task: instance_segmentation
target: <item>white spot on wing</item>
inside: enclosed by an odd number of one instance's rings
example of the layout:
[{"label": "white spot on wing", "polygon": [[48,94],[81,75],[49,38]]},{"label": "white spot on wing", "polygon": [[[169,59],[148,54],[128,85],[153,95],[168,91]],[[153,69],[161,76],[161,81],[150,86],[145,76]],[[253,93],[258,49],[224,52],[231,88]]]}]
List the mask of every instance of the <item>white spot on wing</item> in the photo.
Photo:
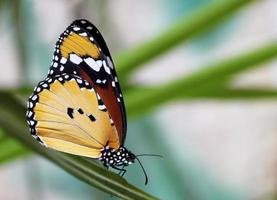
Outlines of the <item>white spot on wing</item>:
[{"label": "white spot on wing", "polygon": [[113,64],[110,58],[111,57],[107,57],[107,62],[108,66],[112,69],[114,68]]},{"label": "white spot on wing", "polygon": [[96,62],[99,66],[100,68],[102,65],[102,60],[97,60]]},{"label": "white spot on wing", "polygon": [[84,60],[86,63],[87,64],[94,70],[98,72],[99,72],[101,66],[99,66],[95,60],[93,58],[89,57],[87,58],[84,59]]},{"label": "white spot on wing", "polygon": [[102,110],[106,109],[106,106],[104,105],[98,105],[98,107],[101,111]]},{"label": "white spot on wing", "polygon": [[64,70],[64,66],[61,66],[60,69],[60,71],[63,71]]},{"label": "white spot on wing", "polygon": [[29,116],[27,117],[31,117],[32,116],[32,112],[30,110],[27,115]]},{"label": "white spot on wing", "polygon": [[81,36],[87,37],[87,33],[85,32],[78,34]]},{"label": "white spot on wing", "polygon": [[63,57],[62,57],[60,61],[60,63],[65,64],[67,61],[67,59]]},{"label": "white spot on wing", "polygon": [[37,99],[37,95],[34,95],[32,98],[33,102],[34,101]]},{"label": "white spot on wing", "polygon": [[112,87],[115,87],[115,83],[116,82],[112,81]]},{"label": "white spot on wing", "polygon": [[82,62],[82,58],[81,58],[75,54],[70,54],[70,58],[69,58],[72,63],[76,64],[80,64]]},{"label": "white spot on wing", "polygon": [[54,62],[53,66],[55,69],[58,65],[58,63],[56,62]]},{"label": "white spot on wing", "polygon": [[83,82],[81,79],[77,79],[77,82],[80,84],[84,83]]},{"label": "white spot on wing", "polygon": [[78,27],[74,27],[73,30],[75,31],[79,31],[81,29]]},{"label": "white spot on wing", "polygon": [[103,64],[104,68],[107,73],[110,74],[111,74],[110,69],[106,64],[106,61],[104,59]]}]

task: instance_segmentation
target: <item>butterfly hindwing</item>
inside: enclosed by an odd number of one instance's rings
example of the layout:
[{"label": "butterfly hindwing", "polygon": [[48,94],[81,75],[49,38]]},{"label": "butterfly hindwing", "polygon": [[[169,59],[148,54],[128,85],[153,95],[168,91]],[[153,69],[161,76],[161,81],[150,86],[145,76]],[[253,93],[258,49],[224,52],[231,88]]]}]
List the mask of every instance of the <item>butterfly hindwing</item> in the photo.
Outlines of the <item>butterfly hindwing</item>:
[{"label": "butterfly hindwing", "polygon": [[59,75],[64,73],[76,75],[87,81],[93,87],[100,97],[109,112],[117,130],[119,138],[121,144],[123,144],[125,139],[127,126],[126,119],[126,115],[124,103],[120,87],[112,59],[106,44],[98,29],[88,21],[83,19],[74,21],[61,35],[56,44],[52,63],[48,75],[48,77]]},{"label": "butterfly hindwing", "polygon": [[107,144],[112,148],[119,149],[120,144],[117,131],[110,118],[110,115],[102,101],[100,97],[89,82],[77,76],[64,74],[47,78],[38,84],[33,93],[30,97],[28,103],[27,119],[32,135],[41,143],[48,147],[61,151],[73,154],[96,158],[101,155],[101,151]]}]

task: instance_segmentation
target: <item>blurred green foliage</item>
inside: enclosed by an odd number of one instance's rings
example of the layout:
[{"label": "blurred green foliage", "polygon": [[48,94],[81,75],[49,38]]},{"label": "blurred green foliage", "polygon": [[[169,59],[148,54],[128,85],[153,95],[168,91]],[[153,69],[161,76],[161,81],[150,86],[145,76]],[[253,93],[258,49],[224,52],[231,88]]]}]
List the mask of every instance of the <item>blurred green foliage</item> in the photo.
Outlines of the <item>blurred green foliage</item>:
[{"label": "blurred green foliage", "polygon": [[[208,98],[227,100],[240,99],[277,98],[277,91],[270,88],[258,89],[253,88],[235,89],[230,87],[229,84],[233,77],[240,72],[257,67],[262,63],[269,61],[277,56],[277,43],[273,41],[259,48],[225,60],[207,65],[196,71],[177,80],[162,85],[158,85],[150,87],[135,87],[127,81],[134,71],[140,68],[144,64],[188,40],[196,37],[224,22],[226,18],[234,15],[234,13],[245,5],[254,1],[252,0],[217,1],[216,3],[200,9],[188,16],[182,18],[162,33],[135,48],[129,49],[115,57],[115,62],[118,67],[118,74],[125,89],[125,100],[128,113],[128,117],[135,118],[158,107],[159,106],[174,100],[180,100]],[[10,160],[21,157],[23,155],[28,155],[31,151],[39,154],[50,160],[71,174],[83,181],[103,191],[124,199],[156,199],[156,198],[128,183],[121,177],[105,169],[96,162],[84,158],[56,152],[46,149],[35,142],[29,135],[25,119],[25,109],[26,93],[31,94],[31,90],[28,86],[11,90],[4,90],[0,91],[0,125],[1,129],[0,136],[0,163],[4,163]],[[25,63],[23,33],[19,21],[21,16],[19,7],[20,1],[14,1],[10,2],[1,0],[0,5],[2,8],[6,6],[10,7],[11,14],[15,27],[15,33],[21,35],[17,35],[18,52],[23,63]],[[187,197],[193,199],[194,194]]]}]

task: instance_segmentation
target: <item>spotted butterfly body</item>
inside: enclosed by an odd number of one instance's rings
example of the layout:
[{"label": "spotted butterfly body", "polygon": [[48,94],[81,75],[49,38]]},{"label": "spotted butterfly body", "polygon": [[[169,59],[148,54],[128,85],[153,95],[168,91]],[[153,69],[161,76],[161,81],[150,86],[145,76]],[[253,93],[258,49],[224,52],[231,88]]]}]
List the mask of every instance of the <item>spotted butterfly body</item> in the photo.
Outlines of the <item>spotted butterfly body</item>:
[{"label": "spotted butterfly body", "polygon": [[46,79],[40,82],[34,90],[33,94],[29,97],[26,116],[30,131],[33,137],[43,145],[50,148],[64,152],[94,158],[98,158],[106,167],[110,166],[117,169],[120,166],[124,167],[134,162],[136,156],[126,149],[124,145],[127,127],[125,108],[123,98],[111,55],[103,38],[95,26],[86,20],[75,20],[60,36],[56,44],[52,62]]}]

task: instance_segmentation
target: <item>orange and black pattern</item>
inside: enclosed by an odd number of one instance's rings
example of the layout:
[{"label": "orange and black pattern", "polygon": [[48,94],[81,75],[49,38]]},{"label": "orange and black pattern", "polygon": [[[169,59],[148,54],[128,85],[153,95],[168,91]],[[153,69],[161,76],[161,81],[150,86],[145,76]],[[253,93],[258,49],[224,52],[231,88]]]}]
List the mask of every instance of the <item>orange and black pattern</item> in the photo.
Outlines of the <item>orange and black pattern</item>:
[{"label": "orange and black pattern", "polygon": [[46,78],[38,84],[33,93],[28,100],[26,117],[32,136],[42,144],[47,147],[60,151],[72,154],[94,158],[98,158],[106,167],[110,166],[123,172],[127,171],[123,168],[134,162],[137,157],[124,147],[124,142],[127,129],[125,108],[122,95],[113,62],[109,51],[103,38],[95,26],[86,20],[75,20],[61,35],[56,44],[52,63]]},{"label": "orange and black pattern", "polygon": [[121,145],[124,143],[127,127],[125,108],[123,98],[118,80],[112,59],[106,44],[98,29],[92,24],[86,20],[83,19],[74,21],[60,36],[56,44],[52,62],[48,75],[48,77],[65,73],[79,76],[88,81],[94,88],[100,96],[109,111],[110,114],[118,131]]},{"label": "orange and black pattern", "polygon": [[107,145],[111,148],[116,149],[120,147],[118,135],[116,130],[112,123],[108,112],[103,110],[104,105],[99,96],[88,82],[74,75],[63,74],[48,78],[40,82],[29,99],[28,106],[27,116],[32,135],[45,146],[64,152],[95,158],[100,158],[102,149]]}]

